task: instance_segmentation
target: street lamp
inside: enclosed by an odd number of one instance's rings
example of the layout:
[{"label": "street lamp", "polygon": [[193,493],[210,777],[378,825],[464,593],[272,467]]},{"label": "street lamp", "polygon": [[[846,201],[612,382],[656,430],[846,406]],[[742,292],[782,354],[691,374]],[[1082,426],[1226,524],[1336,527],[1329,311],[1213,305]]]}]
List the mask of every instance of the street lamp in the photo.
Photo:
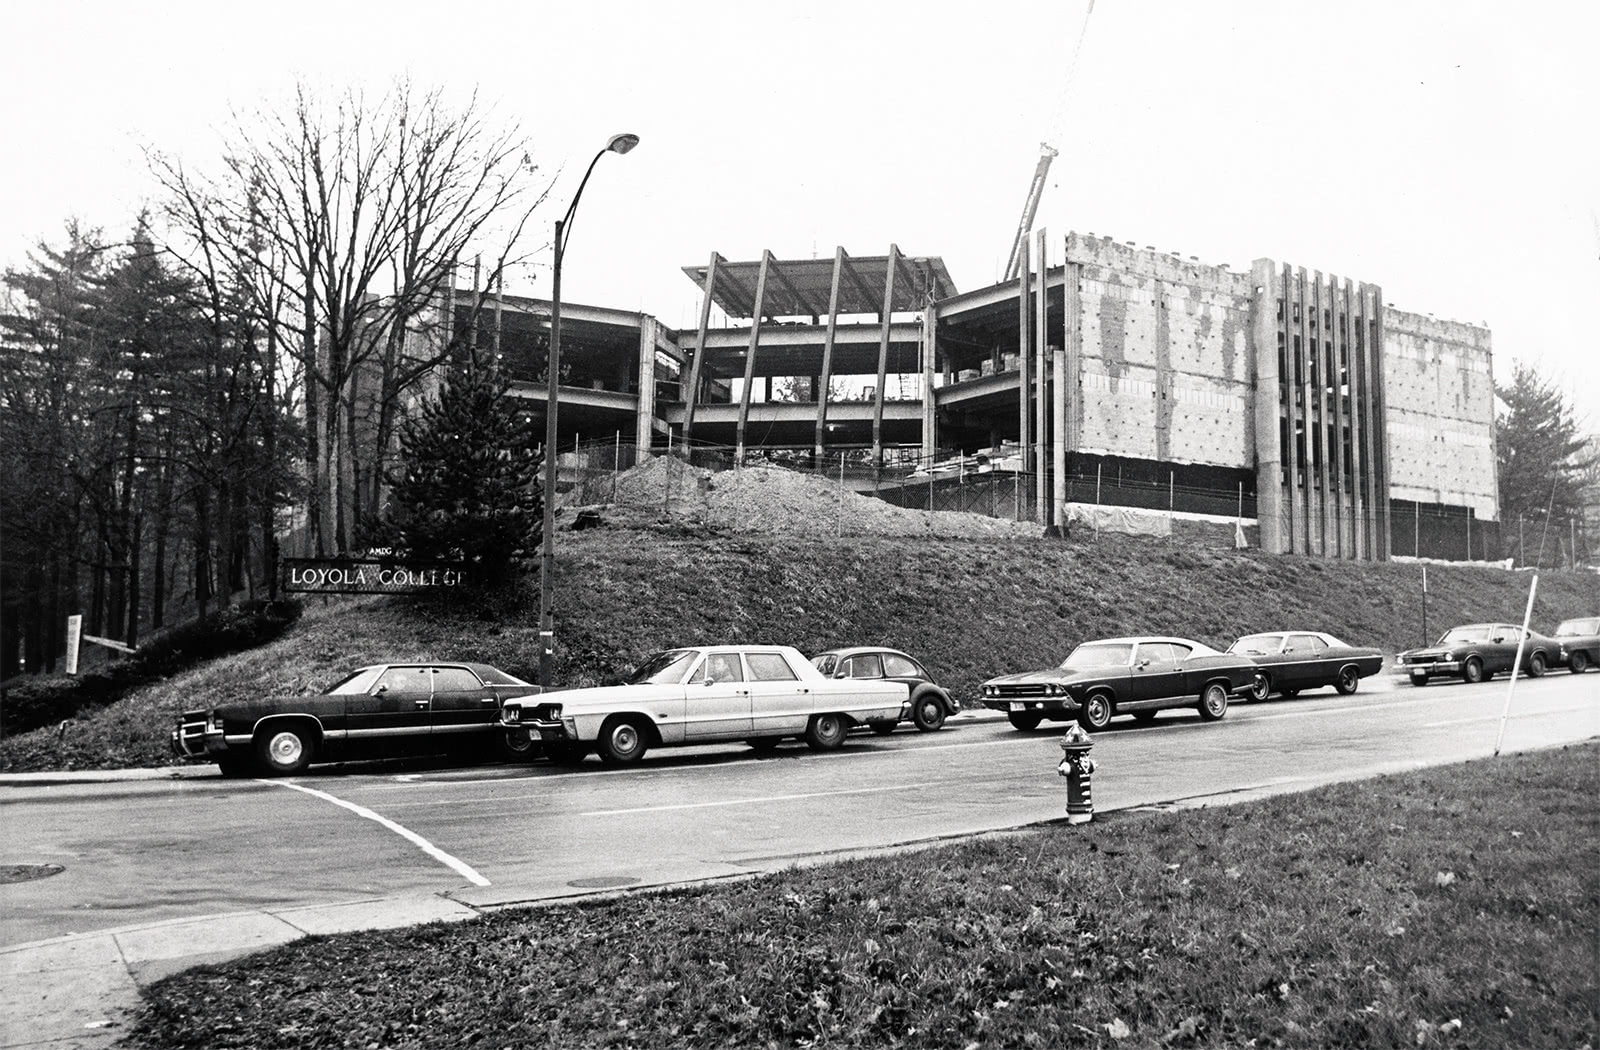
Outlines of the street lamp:
[{"label": "street lamp", "polygon": [[551,611],[551,592],[553,569],[554,511],[557,482],[557,427],[561,317],[561,270],[567,232],[585,186],[598,160],[609,151],[625,155],[639,143],[638,135],[625,133],[613,136],[591,161],[565,214],[555,225],[547,399],[540,585],[540,638],[539,683],[542,688],[549,689],[554,645],[553,621]]}]

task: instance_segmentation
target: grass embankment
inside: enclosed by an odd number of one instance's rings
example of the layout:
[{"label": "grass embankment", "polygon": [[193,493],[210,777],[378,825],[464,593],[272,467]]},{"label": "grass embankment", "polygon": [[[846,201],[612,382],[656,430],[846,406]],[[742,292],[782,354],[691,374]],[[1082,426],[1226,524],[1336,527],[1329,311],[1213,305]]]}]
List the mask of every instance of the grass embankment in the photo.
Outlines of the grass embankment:
[{"label": "grass embankment", "polygon": [[131,1047],[622,1047],[781,1046],[1025,1047],[1196,1046],[1571,1048],[1594,1044],[1600,1027],[1600,846],[1594,800],[1600,791],[1600,750],[1591,745],[1428,770],[1223,808],[1176,814],[1123,813],[1077,829],[1054,827],[694,890],[495,914],[466,924],[310,939],[232,963],[188,971],[152,986],[127,1039]]},{"label": "grass embankment", "polygon": [[[986,677],[1058,662],[1079,640],[1148,632],[1191,637],[1222,648],[1244,632],[1290,627],[1326,630],[1351,642],[1395,651],[1421,642],[1420,569],[1413,565],[1344,563],[1108,535],[1068,540],[969,541],[848,538],[838,541],[601,529],[561,535],[555,595],[558,638],[557,683],[584,686],[616,678],[650,652],[673,645],[754,641],[789,643],[808,653],[848,644],[889,644],[922,657],[936,677],[969,706]],[[269,646],[189,670],[71,724],[0,741],[0,769],[11,771],[164,765],[170,726],[182,711],[259,693],[309,693],[351,666],[394,659],[480,659],[531,679],[537,668],[537,608],[530,592],[493,608],[468,604],[430,605],[389,597],[323,605],[314,598],[302,620]],[[1521,621],[1529,582],[1528,575],[1480,568],[1429,566],[1429,633],[1455,623],[1496,620]],[[1561,619],[1600,608],[1600,578],[1576,573],[1548,573],[1541,580],[1533,622],[1548,631]]]}]

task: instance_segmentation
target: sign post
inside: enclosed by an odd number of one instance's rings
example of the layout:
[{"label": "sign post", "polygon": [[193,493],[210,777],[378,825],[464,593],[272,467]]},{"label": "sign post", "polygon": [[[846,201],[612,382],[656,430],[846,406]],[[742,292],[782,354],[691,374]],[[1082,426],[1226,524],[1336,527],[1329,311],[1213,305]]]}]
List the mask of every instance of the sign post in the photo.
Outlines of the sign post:
[{"label": "sign post", "polygon": [[67,616],[66,633],[66,674],[71,675],[77,675],[82,634],[82,617],[80,613]]}]

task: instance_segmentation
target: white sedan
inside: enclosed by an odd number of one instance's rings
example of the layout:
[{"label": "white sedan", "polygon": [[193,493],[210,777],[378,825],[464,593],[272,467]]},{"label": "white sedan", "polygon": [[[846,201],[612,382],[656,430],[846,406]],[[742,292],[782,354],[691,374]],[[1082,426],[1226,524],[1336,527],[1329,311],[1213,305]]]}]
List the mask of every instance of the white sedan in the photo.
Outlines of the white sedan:
[{"label": "white sedan", "polygon": [[798,651],[788,646],[738,645],[677,648],[652,655],[623,685],[547,692],[528,708],[513,700],[502,708],[502,723],[539,733],[546,753],[556,762],[579,762],[593,749],[609,764],[636,764],[651,747],[695,745],[740,740],[759,750],[769,750],[788,737],[802,737],[815,751],[839,748],[854,725],[892,724],[908,715],[909,689],[901,682],[835,679],[824,676]]}]

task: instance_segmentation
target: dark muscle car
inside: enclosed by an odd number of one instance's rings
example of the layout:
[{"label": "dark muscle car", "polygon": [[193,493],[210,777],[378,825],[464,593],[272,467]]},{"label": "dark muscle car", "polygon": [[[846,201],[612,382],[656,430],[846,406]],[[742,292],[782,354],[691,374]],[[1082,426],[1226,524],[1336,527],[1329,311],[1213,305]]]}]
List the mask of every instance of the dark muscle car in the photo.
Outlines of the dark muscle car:
[{"label": "dark muscle car", "polygon": [[1530,677],[1541,677],[1548,667],[1560,662],[1561,647],[1558,641],[1530,631],[1523,640],[1523,631],[1519,626],[1501,623],[1486,623],[1454,627],[1444,633],[1435,645],[1401,652],[1396,663],[1409,677],[1413,686],[1423,686],[1433,677],[1458,677],[1469,683],[1485,682],[1495,674],[1510,672],[1516,659],[1519,641],[1523,642],[1522,673]]},{"label": "dark muscle car", "polygon": [[1286,631],[1255,634],[1240,638],[1228,649],[1229,653],[1252,657],[1262,670],[1252,691],[1252,699],[1264,699],[1273,693],[1292,699],[1304,690],[1332,686],[1343,696],[1356,692],[1360,678],[1375,674],[1382,668],[1383,656],[1378,649],[1353,647],[1326,633],[1305,631]]},{"label": "dark muscle car", "polygon": [[1253,687],[1259,668],[1249,657],[1222,653],[1194,640],[1170,637],[1135,637],[1091,641],[1079,644],[1059,667],[992,678],[982,686],[983,703],[989,708],[1006,712],[1012,726],[1020,730],[1033,730],[1044,720],[1065,721],[1074,718],[1088,731],[1103,729],[1115,715],[1128,714],[1141,721],[1150,721],[1161,708],[1195,707],[1203,720],[1213,721],[1224,717],[1230,696],[1245,694]]},{"label": "dark muscle car", "polygon": [[1600,616],[1565,620],[1558,625],[1553,638],[1561,645],[1565,664],[1572,673],[1582,673],[1590,667],[1600,666]]},{"label": "dark muscle car", "polygon": [[508,699],[537,695],[540,688],[483,663],[383,663],[353,670],[316,696],[263,697],[184,713],[171,736],[172,752],[181,757],[214,760],[224,775],[241,775],[253,771],[268,775],[298,774],[312,763],[415,752],[478,749],[511,758],[526,757],[534,746],[526,730],[501,726],[501,705]]},{"label": "dark muscle car", "polygon": [[[827,677],[863,680],[887,680],[905,683],[910,691],[910,719],[917,729],[925,732],[941,729],[947,716],[955,714],[959,707],[944,688],[935,683],[920,663],[902,651],[879,647],[854,647],[832,650],[814,656],[810,662]],[[880,733],[892,732],[898,722],[877,722],[871,728]]]}]

